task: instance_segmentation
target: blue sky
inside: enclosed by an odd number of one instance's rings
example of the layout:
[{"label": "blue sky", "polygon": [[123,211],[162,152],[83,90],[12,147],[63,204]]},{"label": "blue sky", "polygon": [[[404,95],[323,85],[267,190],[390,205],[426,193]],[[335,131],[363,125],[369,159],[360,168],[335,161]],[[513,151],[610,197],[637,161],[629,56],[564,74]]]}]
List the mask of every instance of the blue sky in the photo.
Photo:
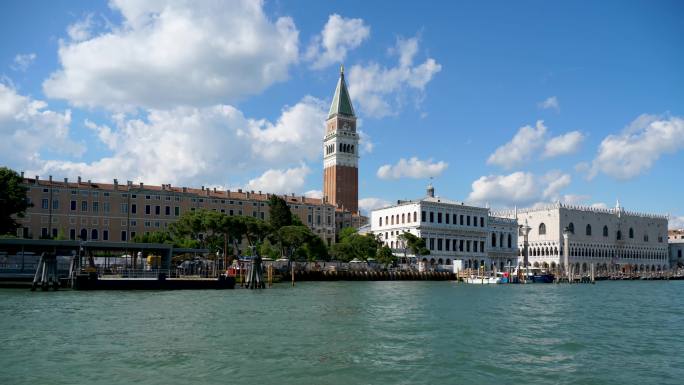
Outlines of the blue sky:
[{"label": "blue sky", "polygon": [[0,4],[0,99],[7,108],[0,107],[0,164],[44,176],[110,179],[317,194],[321,189],[323,119],[334,90],[339,64],[343,62],[366,146],[360,161],[360,196],[366,209],[394,200],[420,197],[431,175],[440,196],[496,207],[528,206],[559,200],[574,204],[613,206],[617,198],[629,210],[673,214],[672,226],[684,226],[681,167],[684,161],[684,5],[681,1],[551,2],[447,2],[418,6],[413,2],[334,2],[288,1],[205,3],[126,1],[11,1]]}]

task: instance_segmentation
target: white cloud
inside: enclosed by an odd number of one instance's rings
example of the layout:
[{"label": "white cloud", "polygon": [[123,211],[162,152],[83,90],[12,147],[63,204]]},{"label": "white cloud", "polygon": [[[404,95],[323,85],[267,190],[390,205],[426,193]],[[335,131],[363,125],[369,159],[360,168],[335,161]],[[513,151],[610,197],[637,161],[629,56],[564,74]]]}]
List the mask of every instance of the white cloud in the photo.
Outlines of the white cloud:
[{"label": "white cloud", "polygon": [[541,176],[526,172],[517,172],[507,175],[495,175],[483,176],[472,183],[472,189],[467,201],[481,205],[487,203],[509,207],[516,205],[528,205],[541,200],[550,201],[560,200],[559,192],[570,184],[572,178],[567,174],[563,174],[557,171],[553,171]]},{"label": "white cloud", "polygon": [[72,24],[67,27],[67,33],[72,41],[77,42],[86,40],[91,37],[93,26],[94,28],[93,14],[88,14],[85,18],[76,22]]},{"label": "white cloud", "polygon": [[304,193],[304,196],[311,198],[322,199],[323,195],[323,192],[320,190],[309,190]]},{"label": "white cloud", "polygon": [[497,148],[488,158],[487,164],[497,165],[505,169],[511,169],[527,163],[540,148],[545,147],[541,158],[549,158],[558,156],[571,154],[577,151],[584,139],[584,135],[578,131],[573,131],[548,139],[547,138],[548,129],[542,120],[538,120],[534,127],[527,125],[520,128],[511,141]]},{"label": "white cloud", "polygon": [[300,190],[304,184],[306,176],[310,173],[310,169],[305,165],[301,165],[300,167],[287,169],[272,169],[268,170],[258,177],[249,181],[245,187],[249,190],[260,191],[281,194],[289,194]]},{"label": "white cloud", "polygon": [[391,204],[387,201],[379,198],[371,197],[367,197],[369,198],[364,198],[360,199],[358,203],[359,205],[360,211],[366,215],[368,215],[372,210],[388,206]]},{"label": "white cloud", "polygon": [[584,135],[578,131],[572,131],[565,134],[552,138],[546,142],[543,157],[548,158],[575,153],[579,148],[584,139]]},{"label": "white cloud", "polygon": [[321,69],[334,64],[342,63],[345,59],[348,51],[356,48],[365,40],[370,36],[370,27],[366,25],[362,19],[358,18],[344,18],[337,14],[332,14],[320,34],[315,37],[307,49],[306,59],[312,62],[311,67],[315,69]]},{"label": "white cloud", "polygon": [[543,145],[547,129],[543,121],[539,120],[534,128],[528,125],[521,127],[511,141],[497,148],[493,154],[491,154],[486,163],[498,165],[506,169],[510,169],[521,165],[528,161],[538,148]]},{"label": "white cloud", "polygon": [[414,59],[418,49],[418,37],[407,39],[398,39],[396,45],[391,51],[393,55],[398,56],[398,65],[390,68],[384,67],[374,62],[367,65],[356,65],[352,66],[347,77],[349,84],[349,91],[352,98],[359,105],[361,110],[369,116],[378,117],[396,115],[404,103],[403,99],[411,92],[419,92],[415,99],[419,102],[422,97],[425,87],[441,69],[441,65],[436,62],[433,58],[429,58],[419,65],[414,65]]},{"label": "white cloud", "polygon": [[361,153],[363,154],[367,154],[372,153],[375,146],[370,137],[365,131],[359,130],[358,129],[360,148],[361,146]]},{"label": "white cloud", "polygon": [[0,161],[5,165],[18,169],[32,166],[36,164],[36,159],[47,152],[69,155],[79,157],[86,149],[81,143],[76,143],[68,137],[71,123],[71,113],[69,109],[62,113],[50,110],[45,102],[18,94],[16,90],[0,82],[0,138]]},{"label": "white cloud", "polygon": [[669,219],[668,224],[668,228],[671,229],[684,229],[684,216],[671,216]]},{"label": "white cloud", "polygon": [[538,107],[542,109],[552,109],[556,111],[556,112],[560,112],[560,107],[559,102],[556,96],[552,96],[543,101],[538,103]]},{"label": "white cloud", "polygon": [[441,161],[434,163],[431,159],[425,160],[421,160],[416,157],[413,157],[407,160],[402,158],[394,165],[387,164],[380,167],[377,172],[377,176],[381,179],[388,179],[411,178],[417,179],[438,176],[448,167],[448,163]]},{"label": "white cloud", "polygon": [[29,53],[27,54],[19,54],[15,55],[12,66],[10,64],[10,68],[17,71],[25,72],[33,63],[38,56],[34,53]]},{"label": "white cloud", "polygon": [[629,179],[639,175],[649,170],[662,155],[674,153],[684,149],[684,119],[680,117],[662,117],[650,115],[642,115],[636,119],[620,134],[607,136],[601,143],[597,154],[592,163],[588,178],[593,178],[600,172],[618,179]]},{"label": "white cloud", "polygon": [[272,84],[287,79],[289,66],[298,60],[299,50],[298,32],[291,17],[281,17],[273,22],[266,17],[260,1],[234,1],[228,6],[220,2],[135,0],[112,0],[109,6],[122,14],[122,22],[107,32],[83,41],[60,42],[59,57],[62,68],[52,74],[42,85],[47,97],[65,99],[76,106],[104,106],[111,109],[122,110],[139,108],[170,108],[180,105],[205,106],[238,99],[247,95],[256,94]]},{"label": "white cloud", "polygon": [[[301,173],[304,169],[301,162],[311,160],[319,161],[321,155],[320,138],[324,129],[321,116],[325,107],[321,101],[310,97],[306,97],[294,106],[285,108],[275,123],[264,120],[256,120],[245,117],[242,112],[231,106],[221,105],[200,108],[180,107],[168,110],[151,110],[144,119],[130,119],[120,116],[114,118],[116,124],[114,128],[86,121],[86,126],[96,132],[101,142],[108,147],[112,154],[88,163],[65,160],[42,160],[35,170],[40,174],[52,173],[68,176],[81,175],[92,180],[109,180],[113,178],[138,180],[153,184],[166,183],[192,185],[230,185],[229,180],[266,169],[283,170],[292,166]],[[296,188],[298,181],[290,172],[291,181],[272,184],[276,186]],[[265,174],[249,183],[266,185]],[[277,176],[272,172],[266,176]]]}]

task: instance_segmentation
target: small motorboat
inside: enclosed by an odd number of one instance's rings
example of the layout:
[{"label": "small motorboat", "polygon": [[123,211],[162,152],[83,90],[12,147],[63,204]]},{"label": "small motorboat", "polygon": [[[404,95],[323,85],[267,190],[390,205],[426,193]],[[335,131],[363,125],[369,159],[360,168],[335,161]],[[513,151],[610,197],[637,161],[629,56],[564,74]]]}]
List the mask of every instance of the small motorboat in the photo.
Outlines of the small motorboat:
[{"label": "small motorboat", "polygon": [[464,278],[464,282],[470,284],[496,284],[501,283],[501,277],[490,276],[478,275],[472,275],[469,277]]}]

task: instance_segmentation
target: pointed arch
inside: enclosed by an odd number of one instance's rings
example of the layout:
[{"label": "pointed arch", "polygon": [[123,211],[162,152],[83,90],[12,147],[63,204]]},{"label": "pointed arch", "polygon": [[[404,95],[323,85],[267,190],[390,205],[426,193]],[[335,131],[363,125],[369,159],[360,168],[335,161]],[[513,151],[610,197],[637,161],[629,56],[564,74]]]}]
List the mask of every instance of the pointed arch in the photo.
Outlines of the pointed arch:
[{"label": "pointed arch", "polygon": [[538,234],[541,235],[545,235],[546,233],[546,227],[544,223],[540,223],[540,224],[538,228]]}]

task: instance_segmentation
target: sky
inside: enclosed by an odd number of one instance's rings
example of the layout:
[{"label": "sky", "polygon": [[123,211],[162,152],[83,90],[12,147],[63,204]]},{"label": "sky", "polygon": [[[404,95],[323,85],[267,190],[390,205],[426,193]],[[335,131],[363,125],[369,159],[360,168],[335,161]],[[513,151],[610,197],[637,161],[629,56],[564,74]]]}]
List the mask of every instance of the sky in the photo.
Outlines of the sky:
[{"label": "sky", "polygon": [[680,1],[523,1],[393,2],[373,1],[163,1],[159,0],[49,1],[22,0],[0,3],[0,164],[31,175],[122,181],[253,190],[320,196],[322,187],[322,139],[328,110],[342,63],[362,135],[359,181],[360,206],[365,212],[401,199],[421,198],[431,180],[438,196],[494,208],[527,207],[555,202],[613,208],[618,200],[626,210],[671,215],[670,227],[684,227],[683,170],[684,158],[684,3]]}]

